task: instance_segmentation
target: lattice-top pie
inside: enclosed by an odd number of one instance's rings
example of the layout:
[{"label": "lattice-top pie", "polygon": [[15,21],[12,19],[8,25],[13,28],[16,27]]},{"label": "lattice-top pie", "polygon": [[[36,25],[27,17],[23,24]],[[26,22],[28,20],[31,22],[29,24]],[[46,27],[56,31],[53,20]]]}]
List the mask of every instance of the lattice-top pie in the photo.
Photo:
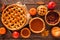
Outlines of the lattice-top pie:
[{"label": "lattice-top pie", "polygon": [[26,23],[27,19],[26,17],[26,13],[24,8],[16,4],[11,4],[13,5],[9,5],[7,8],[6,7],[2,13],[2,22],[8,29],[13,30],[18,30],[22,28]]},{"label": "lattice-top pie", "polygon": [[40,16],[44,16],[47,12],[48,10],[46,6],[44,5],[40,5],[39,7],[38,5],[37,11]]}]

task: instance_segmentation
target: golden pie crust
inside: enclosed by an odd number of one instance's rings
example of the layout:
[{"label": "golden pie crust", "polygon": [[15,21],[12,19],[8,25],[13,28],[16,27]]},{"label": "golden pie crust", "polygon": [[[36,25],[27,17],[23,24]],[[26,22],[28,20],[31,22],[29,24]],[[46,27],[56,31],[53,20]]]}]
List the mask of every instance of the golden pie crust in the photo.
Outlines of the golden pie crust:
[{"label": "golden pie crust", "polygon": [[3,10],[2,14],[2,18],[0,19],[2,19],[2,23],[6,26],[7,29],[12,30],[18,30],[22,28],[23,26],[24,28],[24,24],[25,25],[27,20],[26,15],[25,9],[19,5],[15,4],[13,4],[8,6]]},{"label": "golden pie crust", "polygon": [[[49,13],[50,12],[52,11],[48,11],[46,15],[45,16],[45,20],[48,25],[54,26],[58,24],[60,19],[59,16],[60,16],[58,11],[57,10],[53,10],[52,12],[56,12],[58,15],[58,21],[54,23],[52,23],[52,24],[47,21],[46,18],[47,20],[47,16]],[[56,16],[55,18],[57,19]],[[50,17],[50,19],[51,19],[51,18]]]},{"label": "golden pie crust", "polygon": [[23,28],[21,31],[21,36],[24,38],[29,38],[31,34],[30,30],[27,28]]},{"label": "golden pie crust", "polygon": [[[43,32],[45,30],[45,23],[42,18],[36,17],[31,19],[29,23],[29,27],[31,31],[34,33],[40,33]],[[39,25],[41,25],[41,24],[36,21],[36,19],[40,20],[39,22],[41,21],[43,24],[41,29],[41,26],[39,27]],[[36,22],[33,23],[32,25],[34,25],[34,28],[32,29],[33,26],[31,26],[31,24],[35,20]],[[36,22],[37,22],[37,23]],[[38,24],[39,24],[39,25]],[[36,26],[36,27],[35,27]]]},{"label": "golden pie crust", "polygon": [[37,7],[37,11],[40,16],[44,16],[47,12],[48,10],[46,6],[45,5],[41,5]]}]

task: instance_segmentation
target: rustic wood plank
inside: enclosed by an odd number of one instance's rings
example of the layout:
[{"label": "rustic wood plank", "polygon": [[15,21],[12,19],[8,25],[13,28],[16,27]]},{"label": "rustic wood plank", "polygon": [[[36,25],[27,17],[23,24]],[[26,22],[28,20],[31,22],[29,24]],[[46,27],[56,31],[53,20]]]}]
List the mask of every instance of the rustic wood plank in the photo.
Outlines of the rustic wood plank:
[{"label": "rustic wood plank", "polygon": [[34,0],[23,0],[23,3],[26,4],[34,4],[35,3]]},{"label": "rustic wood plank", "polygon": [[60,0],[51,0],[49,1],[53,1],[57,3],[58,4],[60,4]]},{"label": "rustic wood plank", "polygon": [[[2,1],[2,3],[5,3],[7,5],[7,4],[12,4],[12,3],[20,2],[21,1],[22,3],[27,5],[28,11],[31,7],[34,7],[37,8],[39,5],[36,4],[36,2],[43,1],[45,4],[48,4],[50,1],[55,1],[57,3],[57,5],[55,9],[59,11],[60,10],[60,0],[8,0],[7,2],[6,0],[0,0],[0,3]],[[5,40],[57,40],[50,35],[48,37],[45,37],[45,38],[41,37],[40,35],[34,34],[33,33],[31,35],[30,38],[26,39],[19,38],[19,39],[13,39],[10,37],[10,39],[5,38]],[[2,23],[1,23],[1,18],[0,18],[0,26],[2,26]],[[1,17],[1,14],[0,17]],[[9,34],[9,33],[8,33]],[[9,35],[8,35],[9,36]],[[3,38],[3,37],[2,37]],[[0,40],[1,40],[1,39]]]},{"label": "rustic wood plank", "polygon": [[60,11],[60,4],[57,4],[56,6],[56,10]]},{"label": "rustic wood plank", "polygon": [[60,4],[60,0],[0,0],[3,2],[1,3],[10,4],[18,2],[22,2],[24,4],[37,4],[35,3],[41,1],[44,2],[46,4],[47,4],[51,1],[54,1],[58,4]]}]

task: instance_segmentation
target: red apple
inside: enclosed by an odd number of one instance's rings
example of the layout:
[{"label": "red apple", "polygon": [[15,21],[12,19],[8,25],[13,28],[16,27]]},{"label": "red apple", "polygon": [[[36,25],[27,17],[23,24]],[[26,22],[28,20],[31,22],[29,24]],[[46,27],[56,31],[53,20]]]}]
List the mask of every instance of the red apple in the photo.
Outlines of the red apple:
[{"label": "red apple", "polygon": [[54,9],[56,7],[56,3],[52,1],[48,3],[48,8],[50,9]]},{"label": "red apple", "polygon": [[14,38],[18,38],[19,37],[19,33],[16,31],[15,30],[12,34],[13,39]]}]

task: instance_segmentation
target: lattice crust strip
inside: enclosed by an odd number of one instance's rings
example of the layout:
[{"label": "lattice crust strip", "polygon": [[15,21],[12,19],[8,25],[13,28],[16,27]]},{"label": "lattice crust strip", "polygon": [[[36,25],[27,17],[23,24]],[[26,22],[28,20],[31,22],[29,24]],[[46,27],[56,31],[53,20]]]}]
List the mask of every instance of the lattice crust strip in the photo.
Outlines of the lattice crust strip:
[{"label": "lattice crust strip", "polygon": [[5,9],[4,10],[2,13],[2,22],[8,29],[13,30],[17,30],[22,28],[25,24],[27,20],[25,10],[21,7],[15,4],[9,6]]}]

